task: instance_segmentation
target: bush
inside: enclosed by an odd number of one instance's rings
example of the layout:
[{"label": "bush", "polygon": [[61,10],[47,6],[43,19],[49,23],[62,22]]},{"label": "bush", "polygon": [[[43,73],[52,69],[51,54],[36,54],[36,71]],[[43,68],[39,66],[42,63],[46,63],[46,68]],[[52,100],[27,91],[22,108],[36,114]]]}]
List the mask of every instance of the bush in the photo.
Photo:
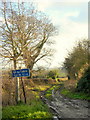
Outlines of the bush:
[{"label": "bush", "polygon": [[57,74],[57,72],[55,71],[49,71],[48,76],[47,74],[48,78],[50,78],[55,79]]},{"label": "bush", "polygon": [[82,77],[79,81],[77,85],[77,86],[76,90],[80,92],[81,91],[86,93],[90,93],[90,65]]}]

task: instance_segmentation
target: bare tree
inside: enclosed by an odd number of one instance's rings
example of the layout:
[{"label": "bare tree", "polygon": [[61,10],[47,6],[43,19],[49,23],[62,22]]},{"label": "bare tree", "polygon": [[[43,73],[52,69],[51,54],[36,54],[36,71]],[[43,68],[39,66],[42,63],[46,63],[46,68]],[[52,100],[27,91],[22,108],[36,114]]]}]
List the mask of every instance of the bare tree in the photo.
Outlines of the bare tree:
[{"label": "bare tree", "polygon": [[52,50],[46,48],[47,45],[52,43],[49,38],[55,34],[55,28],[51,22],[49,20],[44,13],[37,11],[32,5],[32,3],[12,3],[8,3],[4,2],[1,4],[3,4],[1,9],[4,21],[0,26],[2,43],[2,48],[0,48],[2,51],[2,53],[0,53],[1,56],[9,60],[12,60],[14,64],[14,69],[16,69],[18,61],[19,61],[23,60],[26,67],[31,69],[29,70],[32,70],[33,67],[36,62],[47,56],[51,56],[52,54]]},{"label": "bare tree", "polygon": [[15,36],[16,30],[13,19],[14,19],[14,12],[13,14],[11,3],[10,2],[10,6],[11,8],[8,8],[7,3],[3,2],[1,12],[2,12],[2,16],[4,20],[2,24],[1,22],[0,28],[1,32],[1,39],[2,37],[1,42],[2,44],[0,48],[2,51],[0,54],[1,56],[9,60],[12,60],[14,63],[14,69],[16,69],[16,63],[18,58],[21,54],[22,52],[18,44],[18,41]]},{"label": "bare tree", "polygon": [[[0,11],[3,20],[4,21],[0,22],[1,43],[0,41],[1,46],[0,47],[0,51],[2,51],[0,54],[5,60],[9,61],[13,61],[14,67],[14,69],[17,69],[17,65],[19,61],[23,61],[23,63],[28,69],[29,67],[31,71],[33,68],[34,64],[38,63],[36,62],[47,56],[51,56],[52,49],[47,49],[47,47],[46,46],[51,44],[52,42],[52,41],[50,42],[49,38],[54,35],[55,31],[55,27],[53,25],[46,16],[46,15],[41,12],[40,12],[33,7],[32,3],[24,3],[6,2],[2,2],[2,5]],[[16,102],[18,102],[17,95],[18,97],[18,81],[16,78]],[[23,88],[24,92],[23,93],[25,93],[24,85]],[[24,95],[25,98],[26,98],[25,96],[25,94]],[[25,100],[26,103],[26,99]]]}]

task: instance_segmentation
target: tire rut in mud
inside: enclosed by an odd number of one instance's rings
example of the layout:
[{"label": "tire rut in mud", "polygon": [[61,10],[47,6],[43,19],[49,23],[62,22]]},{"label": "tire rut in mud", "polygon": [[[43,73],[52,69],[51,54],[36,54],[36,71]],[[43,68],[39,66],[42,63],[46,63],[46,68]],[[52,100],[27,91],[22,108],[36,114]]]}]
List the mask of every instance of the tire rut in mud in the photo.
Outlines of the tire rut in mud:
[{"label": "tire rut in mud", "polygon": [[60,94],[60,90],[64,88],[62,86],[61,89],[57,90],[52,90],[52,98],[54,99],[50,100],[49,100],[45,98],[45,94],[47,90],[41,93],[41,98],[44,103],[48,105],[51,110],[52,113],[54,113],[52,114],[58,118],[55,120],[61,119],[59,120],[63,120],[69,118],[70,118],[70,120],[74,118],[81,119],[79,120],[87,119],[89,120],[90,119],[90,115],[89,113],[90,109],[89,105],[90,103],[88,101],[84,100],[73,99],[67,98],[63,96]]}]

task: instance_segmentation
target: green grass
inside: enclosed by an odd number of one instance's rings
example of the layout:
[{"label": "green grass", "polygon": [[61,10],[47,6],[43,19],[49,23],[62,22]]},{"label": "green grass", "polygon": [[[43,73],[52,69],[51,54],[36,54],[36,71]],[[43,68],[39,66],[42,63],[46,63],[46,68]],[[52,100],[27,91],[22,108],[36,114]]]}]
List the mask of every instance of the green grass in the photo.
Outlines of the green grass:
[{"label": "green grass", "polygon": [[70,98],[77,99],[81,99],[90,100],[90,95],[82,92],[73,92],[67,89],[62,89],[60,93]]},{"label": "green grass", "polygon": [[47,89],[47,93],[46,91],[45,97],[50,100],[52,100],[52,90],[55,89],[56,86],[52,86],[48,91]]},{"label": "green grass", "polygon": [[[60,92],[61,94],[67,97],[75,99],[81,99],[90,100],[90,95],[82,92],[76,92],[69,90],[65,88],[66,89],[62,89]],[[46,92],[45,97],[50,100],[52,100],[52,91],[53,89],[56,90],[60,88],[62,86],[60,85],[55,85],[52,87]],[[63,85],[63,84],[62,83],[62,85]]]},{"label": "green grass", "polygon": [[52,90],[56,90],[60,88],[62,86],[57,84],[53,86],[48,90],[47,91],[45,95],[46,98],[50,100],[52,100]]},{"label": "green grass", "polygon": [[52,119],[52,114],[51,114],[49,109],[48,106],[41,101],[39,95],[41,90],[42,91],[43,91],[50,87],[51,86],[47,86],[43,85],[45,86],[41,85],[43,86],[36,86],[32,88],[32,90],[34,89],[35,91],[32,91],[33,97],[34,95],[33,99],[30,100],[29,104],[30,105],[21,103],[15,106],[9,106],[3,107],[2,112],[2,118],[3,116],[2,120],[33,120],[37,119],[39,120],[43,118],[43,120],[46,119]]},{"label": "green grass", "polygon": [[28,120],[37,119],[44,118],[42,119],[50,118],[48,119],[52,118],[52,115],[49,110],[46,104],[45,105],[42,101],[38,100],[33,100],[31,103],[31,105],[19,104],[21,105],[11,106],[3,107],[2,113],[3,119],[1,120],[8,120],[12,119],[13,120],[13,119],[17,120],[21,119],[19,120]]}]

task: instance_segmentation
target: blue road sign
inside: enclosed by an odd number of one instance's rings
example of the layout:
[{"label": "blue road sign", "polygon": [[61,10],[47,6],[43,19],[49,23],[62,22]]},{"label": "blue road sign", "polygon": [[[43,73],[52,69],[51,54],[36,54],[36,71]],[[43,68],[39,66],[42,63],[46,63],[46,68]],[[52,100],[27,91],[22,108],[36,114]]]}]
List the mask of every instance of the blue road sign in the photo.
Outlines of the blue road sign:
[{"label": "blue road sign", "polygon": [[30,76],[30,70],[28,69],[21,69],[19,70],[12,70],[12,77],[21,77]]}]

